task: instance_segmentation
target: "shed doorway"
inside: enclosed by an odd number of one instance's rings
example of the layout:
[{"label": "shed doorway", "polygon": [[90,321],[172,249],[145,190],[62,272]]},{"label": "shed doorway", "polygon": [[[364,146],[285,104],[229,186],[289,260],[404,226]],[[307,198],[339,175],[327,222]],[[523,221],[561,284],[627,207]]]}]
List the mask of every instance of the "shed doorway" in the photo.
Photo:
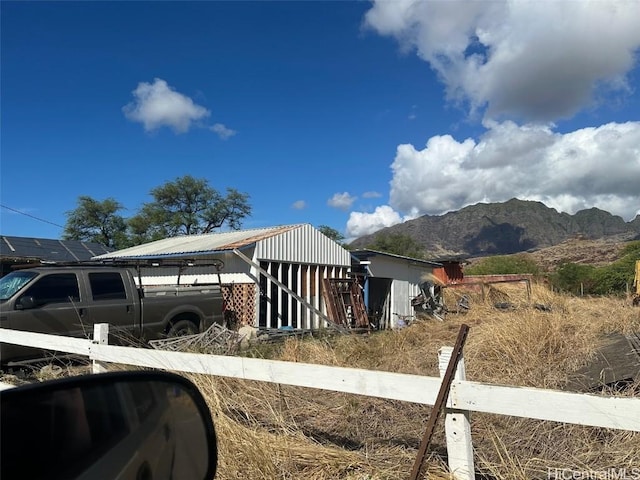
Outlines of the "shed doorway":
[{"label": "shed doorway", "polygon": [[371,323],[375,325],[375,328],[381,330],[391,328],[392,324],[391,299],[391,293],[392,279],[388,278],[368,277],[366,284],[365,299]]}]

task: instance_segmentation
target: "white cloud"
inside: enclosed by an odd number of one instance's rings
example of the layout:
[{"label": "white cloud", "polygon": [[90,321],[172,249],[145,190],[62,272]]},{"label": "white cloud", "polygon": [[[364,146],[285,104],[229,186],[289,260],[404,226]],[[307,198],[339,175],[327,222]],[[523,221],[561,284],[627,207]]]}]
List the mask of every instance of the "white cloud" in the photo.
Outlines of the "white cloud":
[{"label": "white cloud", "polygon": [[352,196],[347,192],[342,193],[336,193],[326,202],[329,206],[343,210],[348,210],[353,204],[358,197]]},{"label": "white cloud", "polygon": [[357,212],[351,212],[350,216],[347,223],[347,237],[354,238],[373,233],[383,228],[391,226],[400,223],[404,220],[401,216],[388,205],[384,205],[376,208],[373,213]]},{"label": "white cloud", "polygon": [[502,202],[514,197],[540,201],[553,208],[570,213],[595,205],[630,221],[639,209],[640,201],[640,122],[612,123],[563,134],[557,133],[548,127],[527,125],[519,126],[512,122],[497,123],[487,122],[487,131],[477,142],[472,139],[458,141],[449,135],[435,136],[429,139],[424,149],[418,150],[412,145],[399,145],[392,167],[393,175],[391,182],[390,205],[397,211],[413,217],[425,214],[440,214],[480,202]]},{"label": "white cloud", "polygon": [[372,191],[366,191],[368,192],[364,192],[362,195],[363,198],[378,198],[382,197],[382,194],[378,193],[380,192]]},{"label": "white cloud", "polygon": [[506,117],[527,121],[549,121],[569,117],[593,102],[599,92],[626,94],[629,90],[625,76],[634,66],[634,54],[640,46],[640,2],[635,0],[597,1],[555,1],[521,0],[471,1],[375,0],[373,6],[366,15],[364,24],[381,34],[395,37],[405,50],[415,49],[420,57],[429,63],[444,84],[449,99],[467,104],[471,111],[484,111],[487,118],[500,119]]},{"label": "white cloud", "polygon": [[134,100],[122,108],[123,112],[129,120],[142,123],[146,131],[153,131],[164,126],[172,128],[177,133],[183,133],[189,130],[193,122],[209,116],[210,112],[205,108],[194,103],[192,99],[172,89],[164,80],[156,78],[153,83],[140,82],[133,92]]},{"label": "white cloud", "polygon": [[[520,0],[430,2],[421,0],[373,0],[373,7],[366,13],[365,24],[380,34],[395,37],[405,51],[415,50],[418,56],[429,63],[445,86],[448,99],[482,116],[486,132],[477,138],[455,139],[449,135],[432,136],[421,150],[410,144],[399,145],[393,164],[389,203],[372,213],[352,212],[347,226],[349,235],[360,236],[401,221],[425,214],[441,214],[480,202],[502,202],[514,197],[541,201],[551,207],[570,213],[596,206],[631,221],[640,210],[640,122],[614,123],[563,133],[556,131],[551,121],[569,117],[599,101],[614,101],[631,92],[626,76],[633,68],[640,45],[640,29],[636,26],[640,13],[640,2],[636,0],[595,1],[587,0],[581,2]],[[413,106],[409,118],[416,113]]]},{"label": "white cloud", "polygon": [[220,123],[215,123],[210,129],[214,132],[223,140],[225,140],[237,134],[237,131],[231,129]]},{"label": "white cloud", "polygon": [[303,200],[300,200],[296,201],[292,204],[292,208],[297,210],[301,210],[307,207],[307,205],[305,201]]},{"label": "white cloud", "polygon": [[411,120],[415,120],[417,117],[416,108],[417,110],[417,105],[412,105],[411,110],[408,116],[408,119]]}]

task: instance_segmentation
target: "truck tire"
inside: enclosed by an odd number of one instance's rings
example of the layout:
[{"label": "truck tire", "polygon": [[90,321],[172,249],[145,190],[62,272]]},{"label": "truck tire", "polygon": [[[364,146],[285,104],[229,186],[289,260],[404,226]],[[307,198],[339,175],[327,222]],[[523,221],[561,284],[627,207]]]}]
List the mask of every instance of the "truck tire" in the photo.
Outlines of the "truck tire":
[{"label": "truck tire", "polygon": [[190,320],[184,319],[179,319],[172,324],[167,333],[168,337],[177,337],[196,334],[198,333],[198,326]]}]

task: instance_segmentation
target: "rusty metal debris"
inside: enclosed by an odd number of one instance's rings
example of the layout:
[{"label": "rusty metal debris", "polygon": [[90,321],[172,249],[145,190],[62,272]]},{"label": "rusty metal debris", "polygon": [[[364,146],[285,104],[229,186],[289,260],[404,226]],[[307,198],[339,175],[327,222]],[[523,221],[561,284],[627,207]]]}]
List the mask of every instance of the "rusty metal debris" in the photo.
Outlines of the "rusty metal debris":
[{"label": "rusty metal debris", "polygon": [[208,353],[212,354],[225,355],[234,353],[238,350],[240,342],[242,338],[239,333],[215,323],[204,332],[198,334],[173,337],[164,339],[150,340],[149,343],[154,349],[174,351]]},{"label": "rusty metal debris", "polygon": [[333,324],[346,329],[369,329],[369,322],[364,302],[362,289],[359,284],[356,278],[325,278],[323,281],[323,296],[327,307],[328,315]]},{"label": "rusty metal debris", "polygon": [[420,474],[427,450],[433,436],[436,424],[439,417],[446,404],[448,398],[449,392],[459,360],[462,354],[463,349],[469,329],[469,325],[461,324],[459,331],[452,353],[435,402],[427,423],[427,427],[422,439],[409,479],[412,480],[417,480]]},{"label": "rusty metal debris", "polygon": [[411,300],[411,305],[417,313],[423,313],[429,315],[443,322],[447,310],[444,302],[443,289],[445,285],[432,275],[429,277],[423,277],[423,281],[419,284],[420,294]]}]

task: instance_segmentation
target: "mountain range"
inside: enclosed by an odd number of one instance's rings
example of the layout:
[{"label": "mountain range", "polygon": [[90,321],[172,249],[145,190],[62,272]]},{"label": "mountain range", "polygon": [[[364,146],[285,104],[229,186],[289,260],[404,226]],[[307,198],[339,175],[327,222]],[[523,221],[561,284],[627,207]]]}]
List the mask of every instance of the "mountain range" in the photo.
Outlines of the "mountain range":
[{"label": "mountain range", "polygon": [[350,248],[365,248],[372,243],[377,235],[402,234],[410,237],[418,243],[430,257],[455,255],[468,256],[478,256],[516,253],[535,250],[556,245],[572,238],[599,239],[612,237],[624,241],[640,239],[640,215],[630,222],[625,222],[622,218],[600,209],[594,208],[579,211],[574,214],[562,213],[539,202],[514,199],[501,203],[480,203],[438,216],[426,215],[389,227],[359,238],[350,243]]}]

